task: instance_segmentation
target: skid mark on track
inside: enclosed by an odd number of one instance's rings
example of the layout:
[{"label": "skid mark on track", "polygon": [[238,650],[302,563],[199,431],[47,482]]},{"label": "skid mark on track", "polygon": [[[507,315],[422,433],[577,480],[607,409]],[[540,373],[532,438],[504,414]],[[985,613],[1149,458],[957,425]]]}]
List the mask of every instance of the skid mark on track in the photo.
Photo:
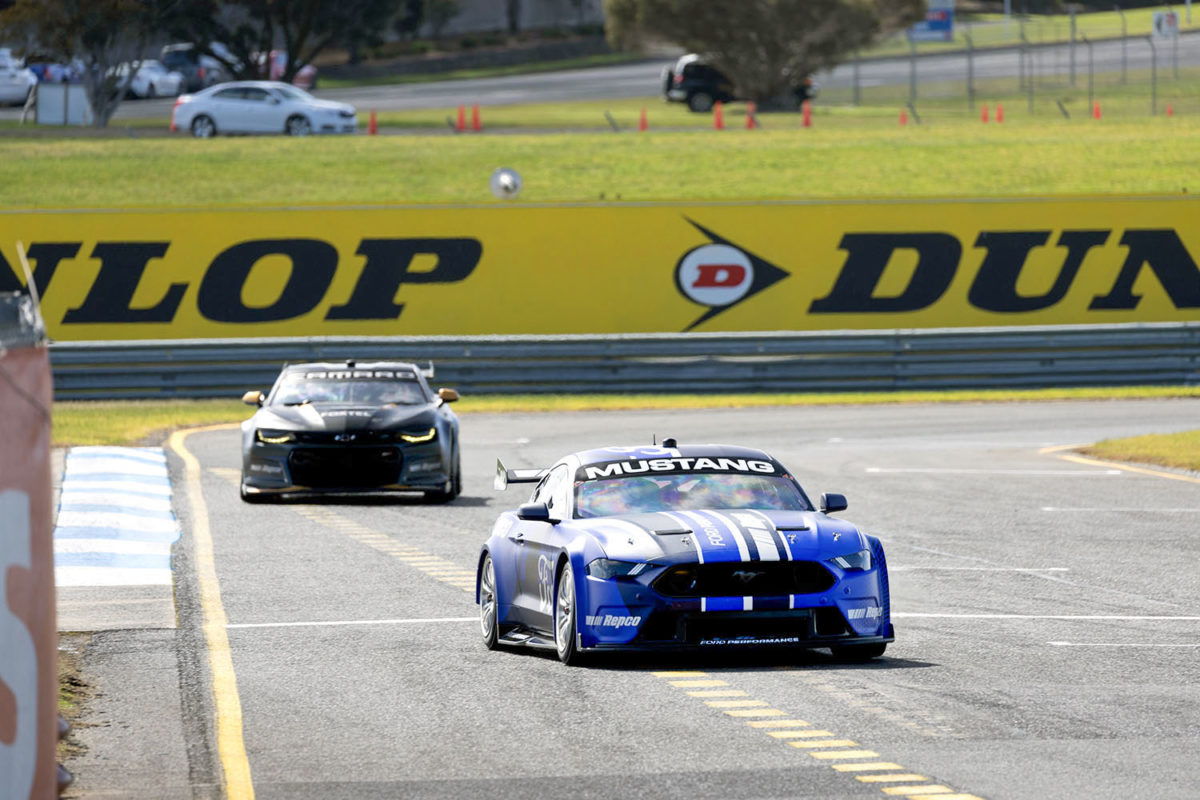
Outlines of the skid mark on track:
[{"label": "skid mark on track", "polygon": [[[768,702],[756,700],[722,680],[702,671],[654,671],[654,676],[664,679],[671,685],[698,699],[715,695],[746,697],[738,700],[700,700],[707,706],[766,734],[771,745],[788,746],[862,783],[876,786],[884,795],[943,800],[983,800],[976,795],[962,792],[908,770],[900,764],[883,760],[878,752],[866,748],[856,741],[841,737],[832,731],[815,727],[810,722],[792,717],[788,712],[771,706]],[[825,683],[825,678],[805,678],[815,689],[835,695],[846,694],[848,699],[855,700],[854,695]],[[719,691],[687,691],[701,687],[730,687]],[[920,730],[920,723],[915,723],[919,732],[931,735],[944,735],[935,729]],[[859,706],[855,706],[869,711],[871,706]],[[874,693],[864,687],[862,693]]]}]

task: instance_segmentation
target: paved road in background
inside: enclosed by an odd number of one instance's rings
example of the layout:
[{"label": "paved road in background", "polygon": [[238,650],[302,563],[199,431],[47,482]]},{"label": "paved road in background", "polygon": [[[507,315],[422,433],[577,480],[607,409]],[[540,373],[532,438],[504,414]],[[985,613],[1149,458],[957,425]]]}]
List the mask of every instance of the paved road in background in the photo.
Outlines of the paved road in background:
[{"label": "paved road in background", "polygon": [[[461,104],[499,105],[651,97],[661,94],[661,70],[674,59],[662,59],[623,65],[505,77],[399,85],[320,90],[319,96],[354,104],[362,114],[369,110],[392,111],[446,108],[451,111]],[[931,85],[946,82],[965,82],[967,60],[964,54],[921,57],[918,62],[918,80],[926,85],[926,91],[945,94],[947,87]],[[878,86],[908,85],[910,61],[906,58],[862,62],[859,79],[865,91]],[[975,79],[1016,78],[1020,72],[1016,49],[997,52],[980,51],[974,58]],[[1069,46],[1034,48],[1035,69],[1040,76],[1070,73]],[[169,116],[172,100],[128,101],[120,107],[113,121]],[[1122,62],[1122,45],[1118,40],[1093,44],[1096,72],[1120,72]],[[1149,70],[1152,52],[1145,39],[1129,40],[1125,48],[1128,70]],[[816,77],[828,91],[853,86],[853,65],[847,64]],[[1200,35],[1186,35],[1179,40],[1178,61],[1181,66],[1200,65]],[[1158,43],[1159,79],[1166,81],[1171,71],[1173,57],[1170,43]],[[1086,87],[1087,49],[1081,42],[1075,46],[1077,85]],[[0,108],[0,119],[15,119],[20,111]]]},{"label": "paved road in background", "polygon": [[[465,495],[448,506],[399,503],[244,505],[237,499],[238,440],[233,430],[193,434],[187,444],[199,460],[252,777],[258,798],[486,797],[493,798],[885,798],[884,784],[866,782],[696,697],[655,670],[691,670],[848,741],[930,783],[991,800],[1194,799],[1200,751],[1200,597],[1199,483],[1061,460],[1038,449],[1120,435],[1195,428],[1200,401],[1166,401],[502,415],[474,414],[462,418]],[[566,668],[544,653],[484,650],[468,585],[453,569],[469,571],[498,511],[521,502],[519,488],[496,494],[489,486],[497,456],[511,467],[543,467],[568,450],[650,441],[651,435],[765,446],[795,470],[811,493],[844,491],[851,505],[844,516],[883,538],[890,562],[897,642],[874,664],[839,664],[824,654],[666,659],[608,658],[590,667]],[[185,534],[175,554],[179,630],[98,632],[82,654],[98,694],[78,735],[89,750],[68,764],[78,777],[77,796],[214,797],[217,751],[199,620],[194,524],[177,456],[170,457]]]}]

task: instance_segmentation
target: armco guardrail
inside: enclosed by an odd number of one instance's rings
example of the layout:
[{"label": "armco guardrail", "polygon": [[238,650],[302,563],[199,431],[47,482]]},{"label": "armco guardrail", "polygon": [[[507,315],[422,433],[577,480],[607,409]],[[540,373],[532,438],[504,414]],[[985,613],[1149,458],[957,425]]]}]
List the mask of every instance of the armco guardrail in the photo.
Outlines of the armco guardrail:
[{"label": "armco guardrail", "polygon": [[400,359],[436,363],[436,383],[472,393],[827,391],[1200,383],[1200,323],[1159,323],[1130,325],[730,334],[663,334],[591,336],[320,338],[56,343],[50,350],[58,399],[234,396],[247,389],[269,387],[283,361]]}]

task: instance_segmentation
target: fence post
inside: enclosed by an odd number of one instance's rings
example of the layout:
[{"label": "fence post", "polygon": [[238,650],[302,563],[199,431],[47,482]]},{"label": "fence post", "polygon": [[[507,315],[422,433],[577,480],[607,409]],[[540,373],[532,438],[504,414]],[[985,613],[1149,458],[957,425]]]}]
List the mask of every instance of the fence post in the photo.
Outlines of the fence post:
[{"label": "fence post", "polygon": [[967,93],[969,106],[969,110],[973,112],[975,108],[975,93],[974,80],[973,57],[973,38],[969,32],[965,32],[964,36],[967,46]]},{"label": "fence post", "polygon": [[1069,43],[1069,82],[1071,87],[1076,86],[1076,66],[1075,51],[1076,29],[1076,8],[1074,3],[1071,3],[1069,7],[1070,34]]},{"label": "fence post", "polygon": [[1151,76],[1152,104],[1152,115],[1157,115],[1157,55],[1156,46],[1152,35],[1146,38],[1149,43],[1152,51]]},{"label": "fence post", "polygon": [[909,43],[910,49],[909,102],[909,105],[915,105],[917,94],[917,71],[916,42],[910,39]]},{"label": "fence post", "polygon": [[854,53],[853,70],[853,105],[858,106],[861,104],[861,92],[860,69],[861,55],[860,50],[855,49]]},{"label": "fence post", "polygon": [[1088,60],[1088,109],[1094,108],[1094,72],[1093,49],[1093,44],[1086,35],[1082,35],[1082,41],[1087,46]]},{"label": "fence post", "polygon": [[1127,48],[1128,42],[1127,23],[1124,11],[1119,5],[1115,5],[1114,7],[1120,17],[1122,29],[1121,44],[1122,58],[1121,81],[1122,85],[1127,83]]}]

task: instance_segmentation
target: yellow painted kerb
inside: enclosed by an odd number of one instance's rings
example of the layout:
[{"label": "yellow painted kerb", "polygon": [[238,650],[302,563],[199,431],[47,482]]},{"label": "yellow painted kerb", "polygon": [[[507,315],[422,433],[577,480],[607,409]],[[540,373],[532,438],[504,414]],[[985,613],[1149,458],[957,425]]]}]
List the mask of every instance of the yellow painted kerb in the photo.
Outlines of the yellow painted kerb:
[{"label": "yellow painted kerb", "polygon": [[212,683],[218,752],[224,775],[226,794],[232,800],[254,800],[254,792],[249,764],[244,745],[242,711],[226,628],[227,619],[223,606],[215,568],[214,552],[207,509],[202,496],[200,463],[186,447],[186,438],[194,433],[234,428],[237,424],[223,424],[174,432],[169,439],[169,447],[183,460],[185,467],[184,478],[192,521],[191,530],[195,553],[195,561],[202,614],[202,626],[207,646]]},{"label": "yellow painted kerb", "polygon": [[1038,452],[1045,455],[1054,455],[1058,458],[1071,462],[1091,466],[1101,466],[1133,473],[1141,474],[1193,483],[1200,484],[1200,478],[1165,471],[1139,467],[1119,462],[1114,462],[1082,456],[1072,452],[1068,452],[1088,445],[1080,444],[1069,444],[1041,448]]}]

